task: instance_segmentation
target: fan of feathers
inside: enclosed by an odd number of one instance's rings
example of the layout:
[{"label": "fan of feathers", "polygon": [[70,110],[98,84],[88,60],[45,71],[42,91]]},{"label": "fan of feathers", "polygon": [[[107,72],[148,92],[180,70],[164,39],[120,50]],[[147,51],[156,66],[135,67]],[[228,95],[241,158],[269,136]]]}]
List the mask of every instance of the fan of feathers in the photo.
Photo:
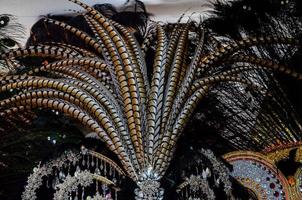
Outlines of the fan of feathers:
[{"label": "fan of feathers", "polygon": [[[86,11],[78,11],[71,15],[47,15],[33,26],[26,46],[12,49],[1,48],[17,44],[17,39],[11,38],[10,29],[14,34],[19,31],[8,25],[15,19],[9,15],[0,16],[1,58],[3,69],[0,78],[0,131],[3,141],[0,147],[0,174],[17,174],[18,177],[8,176],[21,184],[14,187],[14,193],[9,189],[14,182],[0,183],[2,199],[14,199],[14,195],[20,195],[23,183],[31,168],[39,161],[43,162],[67,149],[77,148],[83,144],[109,157],[126,172],[127,181],[121,188],[121,199],[133,199],[135,187],[142,193],[136,194],[138,199],[150,199],[146,191],[146,183],[156,185],[154,193],[161,191],[160,196],[150,195],[156,199],[182,199],[176,194],[177,186],[192,174],[196,165],[203,169],[217,170],[208,159],[212,153],[201,148],[209,148],[218,156],[233,150],[246,150],[261,151],[282,144],[296,142],[302,140],[300,123],[301,108],[299,103],[291,103],[291,97],[297,94],[289,88],[299,86],[302,76],[298,67],[301,63],[301,1],[273,0],[244,0],[228,2],[216,1],[213,5],[213,10],[204,21],[197,22],[190,19],[184,20],[182,15],[177,23],[165,23],[153,21],[142,2],[136,1],[118,9],[109,4],[98,4],[91,7],[77,0],[68,0],[82,7]],[[217,185],[210,183],[215,182],[213,175],[208,182],[209,190],[203,190],[200,199],[213,199],[212,191],[216,199],[250,199],[248,192],[227,174],[232,168],[221,159],[216,158],[224,170],[227,181]],[[23,171],[20,170],[20,156],[23,160]],[[2,181],[9,177],[1,175]],[[298,96],[296,102],[302,97]]]}]

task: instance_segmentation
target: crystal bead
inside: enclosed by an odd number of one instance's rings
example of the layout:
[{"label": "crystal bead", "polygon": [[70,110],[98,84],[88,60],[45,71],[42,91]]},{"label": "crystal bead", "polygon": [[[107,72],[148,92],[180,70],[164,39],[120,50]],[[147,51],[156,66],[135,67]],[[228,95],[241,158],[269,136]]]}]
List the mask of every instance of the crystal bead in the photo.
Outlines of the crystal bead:
[{"label": "crystal bead", "polygon": [[101,161],[100,168],[102,171],[104,168],[103,163]]},{"label": "crystal bead", "polygon": [[100,175],[101,175],[99,168],[96,168],[95,173],[95,174]]}]

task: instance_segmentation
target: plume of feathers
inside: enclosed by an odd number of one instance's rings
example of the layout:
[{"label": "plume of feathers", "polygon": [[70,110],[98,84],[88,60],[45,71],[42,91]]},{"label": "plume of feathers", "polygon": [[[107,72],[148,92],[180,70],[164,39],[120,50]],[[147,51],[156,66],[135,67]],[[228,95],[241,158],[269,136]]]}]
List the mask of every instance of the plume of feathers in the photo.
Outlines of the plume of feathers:
[{"label": "plume of feathers", "polygon": [[[4,51],[4,50],[12,48],[16,46],[20,46],[20,40],[24,37],[25,33],[25,31],[22,25],[18,22],[16,17],[12,15],[8,14],[0,14],[0,52]],[[10,62],[1,60],[0,63],[0,76],[2,76],[8,73],[10,69]]]}]

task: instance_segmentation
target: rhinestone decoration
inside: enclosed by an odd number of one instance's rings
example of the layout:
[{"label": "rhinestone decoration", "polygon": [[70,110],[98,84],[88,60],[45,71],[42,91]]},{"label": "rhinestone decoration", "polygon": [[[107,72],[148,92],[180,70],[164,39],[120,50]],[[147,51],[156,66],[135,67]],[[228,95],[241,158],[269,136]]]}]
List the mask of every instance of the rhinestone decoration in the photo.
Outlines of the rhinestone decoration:
[{"label": "rhinestone decoration", "polygon": [[83,187],[86,187],[92,184],[94,179],[93,175],[89,172],[85,170],[86,171],[79,172],[74,176],[72,176],[68,175],[63,183],[57,185],[57,190],[55,194],[54,195],[54,200],[64,200],[69,199],[70,195],[70,193],[77,190],[79,185]]},{"label": "rhinestone decoration", "polygon": [[[67,151],[61,156],[33,169],[33,173],[28,178],[27,185],[25,186],[25,190],[22,195],[22,200],[33,200],[38,199],[37,192],[39,188],[45,186],[49,189],[55,191],[54,195],[54,199],[58,200],[75,199],[111,200],[111,192],[115,191],[114,197],[117,198],[117,191],[113,188],[109,188],[109,186],[114,185],[121,181],[125,175],[122,169],[110,159],[103,155],[93,151],[89,150],[82,146],[80,153],[71,151]],[[85,187],[92,187],[93,183],[95,187],[94,193],[95,192],[94,196],[86,196]],[[100,187],[101,189],[102,193],[100,194]],[[101,187],[98,186],[101,182]]]},{"label": "rhinestone decoration", "polygon": [[[217,198],[215,195],[214,190],[220,187],[223,187],[225,193],[228,199],[232,200],[234,197],[232,193],[232,183],[230,179],[230,171],[223,161],[216,157],[212,151],[208,149],[201,149],[198,153],[198,157],[196,157],[196,165],[192,166],[190,172],[184,179],[185,179],[177,188],[177,192],[180,199],[190,199],[199,200],[204,199],[213,200]],[[209,167],[204,166],[205,161],[204,158],[210,162]]]},{"label": "rhinestone decoration", "polygon": [[255,158],[248,156],[242,155],[244,156],[238,156],[235,158],[228,159],[229,163],[233,165],[233,170],[230,174],[240,182],[246,187],[250,189],[256,194],[258,199],[263,200],[268,200],[266,199],[275,200],[283,200],[287,199],[286,194],[286,188],[288,188],[285,179],[281,173],[277,171],[275,167],[266,163],[264,155],[262,159],[258,160],[259,158],[255,157]]},{"label": "rhinestone decoration", "polygon": [[197,176],[191,175],[189,180],[190,188],[193,192],[198,192],[199,190],[202,191],[203,194],[207,194],[207,199],[210,200],[215,200],[215,195],[213,190],[211,189],[207,180],[200,176]]},{"label": "rhinestone decoration", "polygon": [[[80,157],[80,154],[75,152],[70,151],[66,151],[63,155],[50,162],[49,162],[44,165],[36,167],[33,169],[33,173],[28,177],[27,184],[25,187],[25,190],[22,195],[22,200],[33,200],[37,199],[36,192],[36,191],[43,183],[43,177],[47,177],[47,176],[52,174],[53,170],[53,166],[59,169],[68,164],[74,165],[75,163],[79,161]],[[56,185],[57,181],[53,181],[53,184]],[[61,174],[60,173],[61,177],[65,175]]]},{"label": "rhinestone decoration", "polygon": [[144,169],[139,178],[139,181],[137,185],[140,187],[135,190],[135,195],[136,195],[135,199],[138,200],[159,200],[163,199],[164,190],[161,188],[160,187],[159,177],[158,175],[151,166],[150,166],[145,169]]},{"label": "rhinestone decoration", "polygon": [[214,173],[218,175],[219,179],[223,184],[225,193],[229,196],[232,196],[232,184],[229,177],[230,173],[229,169],[220,161],[217,158],[211,150],[207,149],[202,149],[201,152],[206,158],[208,158],[212,165],[212,167],[214,171]]}]

